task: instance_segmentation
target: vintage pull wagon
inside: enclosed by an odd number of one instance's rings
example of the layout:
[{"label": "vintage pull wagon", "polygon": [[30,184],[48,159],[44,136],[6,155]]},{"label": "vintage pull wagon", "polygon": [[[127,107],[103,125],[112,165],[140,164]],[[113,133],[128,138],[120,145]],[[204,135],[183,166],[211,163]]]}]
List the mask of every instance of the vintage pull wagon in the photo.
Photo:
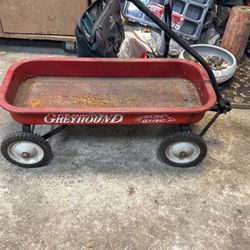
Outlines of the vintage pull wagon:
[{"label": "vintage pull wagon", "polygon": [[[52,151],[47,139],[59,132],[66,126],[78,124],[86,125],[103,124],[109,125],[156,124],[180,124],[180,132],[168,136],[160,146],[159,154],[164,161],[172,166],[183,167],[193,166],[200,162],[206,155],[207,147],[202,137],[219,115],[230,110],[230,104],[225,102],[220,94],[217,83],[211,70],[203,59],[187,44],[183,41],[160,20],[155,16],[138,0],[133,0],[134,4],[146,14],[193,56],[199,61],[201,65],[183,59],[122,59],[108,58],[104,59],[96,58],[74,59],[62,58],[54,58],[26,60],[15,64],[8,70],[0,90],[0,105],[9,112],[15,121],[22,124],[22,131],[9,135],[2,141],[1,152],[5,158],[16,165],[24,167],[38,167],[48,164],[52,158]],[[199,135],[191,132],[190,124],[200,121],[207,110],[212,110],[217,113]],[[58,125],[55,129],[41,136],[33,133],[36,124]]]}]

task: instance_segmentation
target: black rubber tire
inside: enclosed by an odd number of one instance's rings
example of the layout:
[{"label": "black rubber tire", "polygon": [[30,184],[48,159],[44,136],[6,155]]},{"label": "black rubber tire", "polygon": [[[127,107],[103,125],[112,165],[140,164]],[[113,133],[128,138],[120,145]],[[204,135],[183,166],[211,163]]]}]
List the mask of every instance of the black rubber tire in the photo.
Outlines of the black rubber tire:
[{"label": "black rubber tire", "polygon": [[[161,160],[171,166],[176,167],[184,168],[191,167],[196,165],[204,159],[207,153],[207,147],[202,137],[194,133],[188,132],[180,132],[171,135],[166,138],[161,144],[159,148],[158,154]],[[200,151],[200,152],[197,158],[192,161],[187,163],[183,163],[175,162],[169,159],[165,153],[167,149],[170,145],[174,143],[178,143],[179,142],[190,142],[194,144],[199,147]]]},{"label": "black rubber tire", "polygon": [[[46,165],[52,160],[53,156],[53,154],[50,146],[48,142],[39,135],[25,132],[17,132],[7,135],[5,138],[2,142],[1,147],[1,152],[5,159],[14,164],[21,167],[26,168],[34,168],[41,167]],[[19,141],[28,141],[38,145],[43,151],[44,155],[42,159],[40,161],[33,164],[27,164],[21,163],[11,158],[8,152],[8,149],[10,145]]]}]

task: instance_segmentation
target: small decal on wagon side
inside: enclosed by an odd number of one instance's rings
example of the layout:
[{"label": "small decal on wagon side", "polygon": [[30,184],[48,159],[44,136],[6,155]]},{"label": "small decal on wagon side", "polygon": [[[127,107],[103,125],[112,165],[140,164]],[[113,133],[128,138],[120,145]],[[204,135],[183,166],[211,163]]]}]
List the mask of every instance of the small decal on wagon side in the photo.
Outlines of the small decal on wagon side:
[{"label": "small decal on wagon side", "polygon": [[152,115],[145,115],[141,117],[140,118],[141,123],[168,123],[176,121],[176,119],[166,114],[154,114]]},{"label": "small decal on wagon side", "polygon": [[115,124],[123,122],[124,116],[120,114],[49,114],[44,117],[44,122],[48,124],[98,124]]}]

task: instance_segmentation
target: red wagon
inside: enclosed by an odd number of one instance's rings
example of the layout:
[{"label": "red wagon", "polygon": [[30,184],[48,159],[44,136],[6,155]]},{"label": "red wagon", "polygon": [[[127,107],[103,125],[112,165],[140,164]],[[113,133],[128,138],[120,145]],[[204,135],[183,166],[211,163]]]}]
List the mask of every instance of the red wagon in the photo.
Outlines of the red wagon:
[{"label": "red wagon", "polygon": [[[48,164],[52,158],[52,151],[47,139],[59,132],[66,126],[76,124],[89,125],[100,124],[115,125],[124,124],[128,125],[135,124],[179,124],[181,131],[166,138],[159,148],[159,154],[163,161],[173,166],[182,167],[189,167],[197,164],[206,156],[207,148],[202,137],[220,115],[230,110],[230,105],[222,98],[215,78],[212,71],[203,58],[198,54],[184,41],[175,34],[163,21],[158,18],[139,0],[129,0],[194,57],[201,65],[186,60],[152,59],[127,60],[113,59],[63,59],[56,58],[28,60],[13,65],[8,71],[0,90],[0,105],[9,112],[14,120],[22,124],[22,132],[8,135],[2,142],[1,151],[5,158],[16,165],[24,167],[38,167]],[[201,120],[207,110],[212,110],[216,113],[199,135],[192,133],[190,125]],[[55,129],[41,136],[34,133],[35,124],[59,125]]]},{"label": "red wagon", "polygon": [[[166,162],[174,166],[186,167],[195,165],[205,157],[207,149],[201,135],[191,133],[189,125],[200,121],[207,110],[211,109],[216,104],[216,95],[206,72],[199,64],[179,59],[98,59],[81,59],[49,58],[47,59],[35,59],[23,61],[13,65],[7,73],[0,90],[0,105],[9,112],[16,122],[23,124],[23,131],[8,135],[2,143],[1,150],[4,157],[14,164],[25,167],[36,167],[48,164],[52,158],[51,149],[47,139],[60,131],[64,126],[80,124],[84,125],[105,124],[109,125],[156,124],[181,124],[181,132],[169,136],[160,146],[160,156]],[[35,124],[59,125],[57,128],[42,136],[33,133]]]}]

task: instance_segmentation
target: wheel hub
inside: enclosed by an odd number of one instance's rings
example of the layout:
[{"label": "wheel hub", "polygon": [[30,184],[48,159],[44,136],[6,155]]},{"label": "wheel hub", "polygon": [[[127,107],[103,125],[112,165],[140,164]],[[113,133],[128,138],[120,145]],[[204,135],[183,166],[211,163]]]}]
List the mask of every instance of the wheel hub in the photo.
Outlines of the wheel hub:
[{"label": "wheel hub", "polygon": [[167,158],[176,163],[189,163],[195,160],[199,157],[200,153],[200,148],[194,143],[186,141],[179,141],[181,142],[176,142],[169,145],[166,149],[165,154],[166,154]]},{"label": "wheel hub", "polygon": [[22,140],[14,142],[8,146],[8,155],[15,161],[22,164],[26,164],[30,165],[31,164],[35,164],[39,162],[43,159],[44,155],[44,152],[42,148],[37,144],[33,142],[29,141],[20,141]]},{"label": "wheel hub", "polygon": [[27,152],[23,152],[22,155],[23,158],[26,159],[24,158],[29,158],[30,156],[31,155]]},{"label": "wheel hub", "polygon": [[180,159],[181,158],[184,158],[190,155],[191,154],[184,151],[181,151],[179,154]]}]

